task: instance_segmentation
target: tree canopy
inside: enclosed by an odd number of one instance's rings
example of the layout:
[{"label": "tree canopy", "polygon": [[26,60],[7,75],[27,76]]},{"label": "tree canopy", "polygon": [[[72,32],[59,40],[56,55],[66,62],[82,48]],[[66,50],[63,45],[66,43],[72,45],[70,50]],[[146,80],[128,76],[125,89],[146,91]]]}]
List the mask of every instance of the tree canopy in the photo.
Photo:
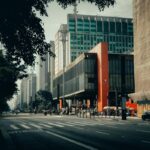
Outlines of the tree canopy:
[{"label": "tree canopy", "polygon": [[34,107],[37,107],[38,109],[38,111],[40,111],[44,109],[50,109],[52,106],[52,100],[53,102],[52,94],[48,91],[43,90],[39,90],[36,94],[36,99],[34,103]]},{"label": "tree canopy", "polygon": [[[44,61],[45,54],[50,53],[50,55],[55,56],[51,50],[50,44],[46,42],[45,37],[42,21],[37,14],[38,11],[41,16],[47,16],[46,8],[50,2],[52,2],[55,0],[1,0],[0,5],[0,44],[2,44],[6,51],[6,59],[1,54],[0,59],[0,99],[6,100],[12,97],[12,96],[17,90],[16,83],[15,83],[18,78],[22,78],[25,74],[25,68],[29,65],[34,65],[35,61],[36,54],[39,54]],[[115,0],[78,0],[77,2],[81,1],[93,3],[98,6],[100,11],[107,7],[114,5]],[[57,0],[55,1],[65,9],[68,5],[73,5],[76,0]]]},{"label": "tree canopy", "polygon": [[17,86],[15,82],[16,82],[18,78],[20,73],[19,74],[19,69],[13,64],[7,61],[7,59],[3,56],[1,52],[0,53],[0,100],[7,100],[11,98],[15,91],[16,93],[17,89]]},{"label": "tree canopy", "polygon": [[[42,25],[42,21],[37,15],[37,10],[43,17],[43,15],[47,16],[46,6],[47,7],[49,2],[53,2],[55,0],[1,0],[0,11],[0,40],[1,42],[4,46],[7,51],[7,56],[9,60],[14,62],[19,65],[22,61],[27,65],[33,65],[34,63],[36,53],[37,54],[41,55],[42,59],[44,56],[47,52],[54,56],[50,49],[50,44],[45,41],[45,39],[44,30]],[[100,10],[101,10],[112,5],[114,5],[115,1],[116,0],[81,0],[79,1],[84,1],[96,4]],[[76,0],[56,0],[58,4],[65,8],[69,5],[70,5],[74,4]]]}]

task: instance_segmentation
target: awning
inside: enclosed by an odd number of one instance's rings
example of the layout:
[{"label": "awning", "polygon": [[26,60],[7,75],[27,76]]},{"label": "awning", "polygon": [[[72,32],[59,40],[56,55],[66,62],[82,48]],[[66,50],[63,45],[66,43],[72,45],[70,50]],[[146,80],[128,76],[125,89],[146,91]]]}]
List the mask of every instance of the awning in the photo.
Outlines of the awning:
[{"label": "awning", "polygon": [[127,95],[135,101],[141,101],[146,100],[150,100],[150,91],[142,91],[138,92],[129,94]]}]

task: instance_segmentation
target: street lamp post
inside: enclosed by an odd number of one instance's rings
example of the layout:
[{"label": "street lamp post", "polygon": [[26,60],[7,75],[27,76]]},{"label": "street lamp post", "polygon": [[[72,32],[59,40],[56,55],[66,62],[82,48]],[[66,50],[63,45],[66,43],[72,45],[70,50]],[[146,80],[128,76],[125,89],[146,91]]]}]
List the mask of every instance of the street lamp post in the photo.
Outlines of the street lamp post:
[{"label": "street lamp post", "polygon": [[118,112],[118,95],[117,88],[115,89],[115,93],[116,105],[116,115],[118,116],[119,115]]}]

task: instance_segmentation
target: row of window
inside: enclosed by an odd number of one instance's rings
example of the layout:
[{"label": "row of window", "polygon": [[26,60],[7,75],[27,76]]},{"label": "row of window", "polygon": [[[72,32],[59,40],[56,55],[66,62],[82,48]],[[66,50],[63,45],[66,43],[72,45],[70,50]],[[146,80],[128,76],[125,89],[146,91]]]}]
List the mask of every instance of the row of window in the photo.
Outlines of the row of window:
[{"label": "row of window", "polygon": [[121,42],[125,43],[126,41],[126,43],[131,42],[133,43],[133,36],[124,36],[126,35],[122,36],[113,35],[103,34],[99,35],[95,34],[97,35],[91,34],[73,34],[72,32],[71,37],[71,42],[74,41],[82,41],[80,42],[87,41],[99,41],[114,42]]},{"label": "row of window", "polygon": [[77,31],[83,31],[81,32],[88,31],[97,32],[110,33],[108,32],[113,33],[121,34],[128,35],[126,34],[132,35],[133,33],[133,25],[132,23],[120,22],[111,22],[103,21],[105,22],[99,21],[98,21],[94,24],[89,23],[91,22],[86,23],[82,22],[76,24],[74,21],[74,25],[72,22],[69,22],[69,31],[76,31],[77,28]]},{"label": "row of window", "polygon": [[[110,75],[109,78],[109,85],[110,91],[114,91],[116,88],[121,90],[122,88],[122,84],[121,80],[122,76],[120,75]],[[125,85],[124,90],[127,91],[133,92],[134,90],[134,79],[133,75],[125,75],[125,82],[124,87]]]}]

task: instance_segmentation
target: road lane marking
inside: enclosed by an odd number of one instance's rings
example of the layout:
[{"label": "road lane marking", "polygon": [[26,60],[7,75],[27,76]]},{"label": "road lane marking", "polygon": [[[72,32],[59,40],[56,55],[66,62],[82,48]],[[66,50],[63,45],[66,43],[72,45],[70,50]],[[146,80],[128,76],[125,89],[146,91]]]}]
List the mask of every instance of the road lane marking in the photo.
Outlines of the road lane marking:
[{"label": "road lane marking", "polygon": [[98,149],[93,147],[86,144],[84,144],[80,142],[74,140],[63,136],[49,131],[46,131],[47,133],[62,139],[77,145],[89,150],[98,150]]},{"label": "road lane marking", "polygon": [[95,131],[98,133],[106,135],[110,135],[111,134],[106,132],[100,131]]},{"label": "road lane marking", "polygon": [[[83,123],[81,124],[90,125],[101,125],[98,123],[86,122],[82,122]],[[81,123],[81,122],[77,122],[77,123]]]},{"label": "road lane marking", "polygon": [[24,124],[21,124],[19,125],[26,129],[30,129],[30,127]]},{"label": "road lane marking", "polygon": [[85,126],[86,126],[86,125],[74,122],[65,122],[72,125]]},{"label": "road lane marking", "polygon": [[46,124],[52,125],[58,127],[64,127],[64,126],[59,124],[53,123],[48,123]]},{"label": "road lane marking", "polygon": [[142,130],[135,130],[139,132],[150,133],[150,131]]},{"label": "road lane marking", "polygon": [[74,126],[74,125],[62,123],[63,122],[56,122],[56,124],[57,124],[68,126],[72,126],[70,127]]},{"label": "road lane marking", "polygon": [[40,125],[48,128],[52,128],[52,126],[40,123]]},{"label": "road lane marking", "polygon": [[20,129],[18,127],[14,125],[10,125],[10,127],[16,130]]},{"label": "road lane marking", "polygon": [[36,128],[41,129],[42,127],[38,125],[31,123],[30,124],[30,125]]},{"label": "road lane marking", "polygon": [[105,125],[106,127],[113,128],[117,129],[118,127],[115,126]]},{"label": "road lane marking", "polygon": [[141,142],[150,144],[150,141],[142,140]]}]

